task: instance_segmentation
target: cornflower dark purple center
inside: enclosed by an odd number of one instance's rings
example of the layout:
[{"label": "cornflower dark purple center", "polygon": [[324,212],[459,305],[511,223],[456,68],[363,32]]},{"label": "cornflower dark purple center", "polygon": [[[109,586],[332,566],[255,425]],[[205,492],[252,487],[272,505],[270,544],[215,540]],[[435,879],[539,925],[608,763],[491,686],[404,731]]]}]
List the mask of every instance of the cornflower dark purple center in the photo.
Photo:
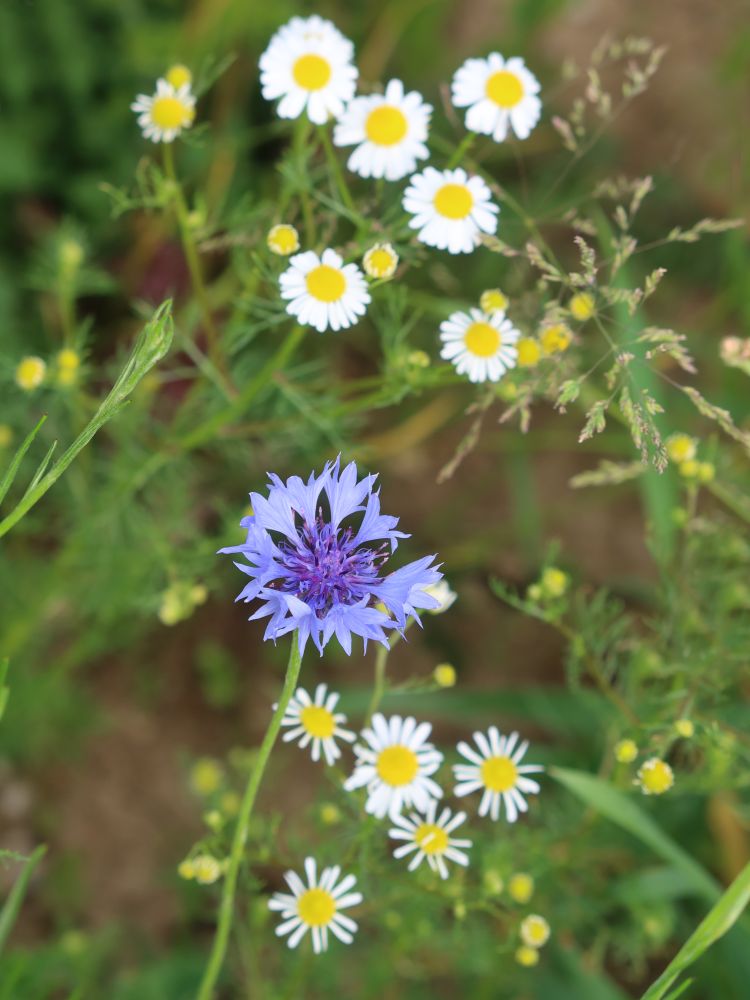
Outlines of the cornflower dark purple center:
[{"label": "cornflower dark purple center", "polygon": [[313,525],[306,522],[301,525],[297,542],[293,543],[285,539],[277,544],[286,574],[276,585],[283,592],[293,594],[313,609],[320,618],[335,604],[351,605],[370,595],[372,585],[378,581],[379,568],[388,560],[389,547],[386,542],[375,548],[355,545],[355,536],[351,528],[335,528],[325,520],[320,509]]}]

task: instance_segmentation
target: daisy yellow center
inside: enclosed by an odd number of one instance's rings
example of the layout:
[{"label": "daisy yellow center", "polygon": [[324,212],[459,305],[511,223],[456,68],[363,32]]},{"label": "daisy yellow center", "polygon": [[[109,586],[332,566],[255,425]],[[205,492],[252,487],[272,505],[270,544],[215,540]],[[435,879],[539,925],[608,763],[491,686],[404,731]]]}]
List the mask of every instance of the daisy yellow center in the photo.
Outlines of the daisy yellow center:
[{"label": "daisy yellow center", "polygon": [[414,840],[421,850],[430,855],[441,854],[445,851],[448,846],[448,836],[446,832],[436,824],[428,823],[423,823],[415,831],[414,836]]},{"label": "daisy yellow center", "polygon": [[332,895],[326,890],[316,887],[307,890],[299,899],[297,905],[299,918],[310,927],[320,927],[328,925],[336,912],[336,904]]},{"label": "daisy yellow center", "polygon": [[330,303],[339,300],[344,294],[346,287],[346,280],[341,272],[332,266],[321,264],[309,272],[306,277],[307,288],[310,295],[321,302]]},{"label": "daisy yellow center", "polygon": [[441,215],[447,218],[456,220],[466,218],[470,213],[473,207],[473,197],[464,185],[449,183],[442,186],[435,194],[433,202],[436,211]]},{"label": "daisy yellow center", "polygon": [[329,82],[331,75],[331,68],[329,62],[321,56],[316,54],[306,54],[296,60],[293,67],[293,76],[296,83],[305,90],[316,91],[322,89]]},{"label": "daisy yellow center", "polygon": [[334,719],[332,713],[322,706],[310,705],[302,709],[300,716],[300,721],[305,730],[314,737],[322,739],[326,739],[332,737],[334,733],[335,725]]},{"label": "daisy yellow center", "polygon": [[377,760],[376,769],[379,776],[385,784],[395,787],[403,786],[412,782],[418,773],[418,762],[416,754],[406,746],[400,745],[393,745],[383,750]]},{"label": "daisy yellow center", "polygon": [[490,324],[482,321],[472,323],[468,328],[464,336],[464,342],[468,351],[478,357],[492,357],[501,345],[501,336],[498,330]]},{"label": "daisy yellow center", "polygon": [[489,99],[502,108],[509,109],[517,105],[522,99],[524,95],[523,87],[518,77],[513,73],[506,70],[501,70],[491,75],[486,84],[486,94]]},{"label": "daisy yellow center", "polygon": [[151,120],[158,128],[168,130],[182,127],[190,122],[192,117],[190,108],[186,107],[179,99],[169,96],[155,98],[151,110]]},{"label": "daisy yellow center", "polygon": [[366,119],[365,130],[368,139],[377,145],[390,146],[397,144],[403,139],[407,132],[408,125],[406,117],[399,108],[388,105],[381,105],[373,110]]},{"label": "daisy yellow center", "polygon": [[506,792],[515,786],[518,775],[517,768],[511,759],[506,756],[494,756],[486,759],[481,766],[481,779],[486,788],[494,792]]}]

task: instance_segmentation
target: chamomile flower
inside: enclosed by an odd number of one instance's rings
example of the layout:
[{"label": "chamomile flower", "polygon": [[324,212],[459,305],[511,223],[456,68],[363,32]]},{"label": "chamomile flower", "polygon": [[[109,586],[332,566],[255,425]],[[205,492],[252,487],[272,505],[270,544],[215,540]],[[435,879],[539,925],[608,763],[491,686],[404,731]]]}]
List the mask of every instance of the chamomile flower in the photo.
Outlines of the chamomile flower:
[{"label": "chamomile flower", "polygon": [[518,744],[519,734],[515,732],[506,737],[500,735],[499,730],[492,725],[487,734],[475,731],[473,738],[479,752],[464,742],[459,743],[457,748],[460,754],[470,761],[470,765],[460,764],[454,765],[454,773],[457,783],[453,793],[461,797],[479,790],[483,792],[479,809],[479,816],[490,815],[493,820],[498,820],[502,802],[508,822],[515,822],[520,812],[525,812],[529,809],[524,795],[540,793],[540,785],[526,775],[545,770],[541,765],[524,765],[520,763],[528,747],[528,741]]},{"label": "chamomile flower", "polygon": [[328,949],[328,931],[345,944],[351,943],[358,926],[355,922],[340,911],[362,903],[362,893],[351,891],[357,883],[354,875],[348,875],[339,881],[341,870],[339,866],[323,868],[318,878],[316,861],[309,856],[304,863],[307,884],[294,871],[288,871],[284,877],[292,893],[274,893],[268,903],[269,909],[280,912],[283,922],[276,927],[277,936],[289,936],[287,944],[291,948],[296,947],[307,932],[311,931],[314,952],[318,954]]},{"label": "chamomile flower", "polygon": [[383,95],[376,94],[356,97],[349,102],[335,127],[333,139],[335,146],[356,146],[347,163],[348,169],[364,178],[383,178],[389,181],[396,181],[413,172],[419,160],[426,159],[429,155],[426,143],[432,107],[424,102],[420,94],[414,91],[405,94],[401,80],[390,80]]},{"label": "chamomile flower", "polygon": [[196,99],[190,89],[190,85],[186,83],[176,87],[165,79],[161,78],[157,81],[155,94],[151,95],[140,94],[131,105],[131,110],[137,114],[137,120],[145,138],[157,143],[161,142],[170,143],[193,124],[195,116],[195,107]]},{"label": "chamomile flower", "polygon": [[412,813],[408,818],[403,815],[394,817],[395,827],[388,832],[392,839],[406,842],[394,850],[394,857],[400,859],[414,852],[414,857],[409,861],[408,870],[413,871],[426,859],[431,869],[439,874],[445,880],[448,876],[447,860],[463,866],[468,866],[469,859],[463,848],[470,848],[472,843],[469,839],[453,838],[451,833],[465,821],[467,815],[463,812],[453,813],[446,806],[437,817],[437,802],[431,801],[425,814]]},{"label": "chamomile flower", "polygon": [[432,609],[429,613],[434,615],[438,615],[443,613],[450,609],[457,599],[457,594],[451,588],[446,580],[443,579],[427,588],[427,592],[439,602],[438,607]]},{"label": "chamomile flower", "polygon": [[480,243],[481,233],[494,234],[497,228],[498,207],[492,202],[490,190],[479,176],[470,176],[461,168],[440,171],[428,166],[423,172],[413,175],[403,197],[403,208],[414,217],[409,222],[409,227],[418,230],[417,238],[423,243],[454,254],[471,252]]},{"label": "chamomile flower", "polygon": [[275,254],[279,256],[288,256],[298,251],[300,247],[299,235],[295,227],[289,224],[282,224],[273,225],[269,231],[266,238],[266,242],[269,249]]},{"label": "chamomile flower", "polygon": [[671,789],[674,783],[674,773],[669,764],[659,758],[653,757],[643,763],[637,774],[637,778],[634,783],[640,787],[642,792],[647,795],[661,795]]},{"label": "chamomile flower", "polygon": [[525,945],[531,947],[539,949],[545,945],[549,939],[550,935],[550,928],[549,924],[545,918],[537,914],[531,914],[522,921],[520,928],[520,935]]},{"label": "chamomile flower", "polygon": [[269,100],[281,99],[276,110],[280,118],[295,119],[305,113],[314,124],[324,124],[330,117],[339,118],[346,104],[354,96],[358,71],[352,63],[354,47],[330,21],[315,15],[308,18],[294,17],[276,32],[259,61],[263,97]]},{"label": "chamomile flower", "polygon": [[289,314],[296,316],[300,324],[314,326],[320,333],[331,327],[335,331],[353,326],[365,312],[371,299],[364,276],[356,264],[344,264],[342,259],[333,249],[326,249],[320,257],[312,250],[290,257],[290,267],[279,277],[281,298],[288,300],[286,309]]},{"label": "chamomile flower", "polygon": [[540,85],[526,67],[523,58],[515,57],[506,60],[498,53],[492,53],[486,58],[469,58],[455,73],[452,83],[452,101],[456,108],[468,108],[465,118],[465,125],[470,131],[491,136],[497,143],[505,140],[510,129],[520,139],[526,139],[537,123],[541,115]]},{"label": "chamomile flower", "polygon": [[485,313],[473,307],[469,313],[456,312],[440,325],[440,338],[443,343],[441,357],[452,362],[459,374],[466,374],[471,382],[498,381],[505,372],[516,365],[517,357],[516,342],[521,334],[501,312]]},{"label": "chamomile flower", "polygon": [[44,381],[47,368],[45,361],[41,358],[37,356],[25,356],[15,369],[15,381],[18,386],[25,391],[32,391],[38,388]]},{"label": "chamomile flower", "polygon": [[363,257],[363,268],[368,277],[375,279],[391,278],[398,267],[399,257],[390,243],[377,243],[366,251]]},{"label": "chamomile flower", "polygon": [[322,683],[317,686],[313,699],[305,689],[299,688],[290,701],[281,723],[281,727],[289,727],[283,738],[284,742],[295,740],[302,750],[312,743],[311,756],[316,763],[320,758],[322,749],[326,762],[331,766],[342,754],[336,743],[337,738],[352,743],[356,738],[355,734],[340,725],[346,721],[345,714],[333,712],[340,697],[338,693],[328,693],[326,685]]},{"label": "chamomile flower", "polygon": [[357,762],[353,773],[344,784],[345,790],[350,791],[365,786],[368,794],[365,811],[382,819],[387,815],[394,821],[404,808],[414,807],[425,813],[431,800],[442,798],[442,789],[429,777],[440,768],[443,756],[428,740],[432,726],[428,723],[418,724],[413,717],[391,716],[388,720],[378,712],[373,717],[371,727],[362,730],[361,737],[367,745],[359,744],[354,745]]}]

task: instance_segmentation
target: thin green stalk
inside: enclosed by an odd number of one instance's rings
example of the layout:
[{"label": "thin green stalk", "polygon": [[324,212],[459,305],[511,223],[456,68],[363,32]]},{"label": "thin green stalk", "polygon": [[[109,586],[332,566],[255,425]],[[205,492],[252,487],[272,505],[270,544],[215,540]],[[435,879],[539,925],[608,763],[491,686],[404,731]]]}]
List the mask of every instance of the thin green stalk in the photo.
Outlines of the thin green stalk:
[{"label": "thin green stalk", "polygon": [[189,212],[182,188],[176,173],[172,143],[163,143],[163,160],[166,176],[171,183],[174,193],[174,202],[183,249],[190,274],[192,286],[199,306],[207,338],[209,357],[226,378],[226,369],[220,352],[219,337],[208,299],[197,248],[189,220]]},{"label": "thin green stalk", "polygon": [[466,154],[472,146],[477,134],[474,132],[469,132],[455,150],[448,162],[446,169],[452,169],[458,166],[461,162]]},{"label": "thin green stalk", "polygon": [[318,130],[323,144],[328,163],[333,174],[339,194],[346,207],[351,214],[355,216],[359,216],[334,149],[331,140],[328,130],[326,126],[320,126]]},{"label": "thin green stalk", "polygon": [[388,647],[382,645],[378,645],[376,653],[375,666],[375,673],[373,691],[369,706],[366,715],[364,725],[369,726],[373,715],[379,706],[386,689],[386,668],[388,655],[390,651]]},{"label": "thin green stalk", "polygon": [[197,1000],[212,1000],[214,989],[224,961],[234,915],[234,901],[239,872],[243,857],[252,810],[263,775],[280,728],[282,719],[296,687],[301,667],[301,657],[297,637],[294,633],[282,692],[259,749],[255,764],[250,774],[241,805],[232,843],[228,866],[223,885],[216,932],[210,957],[197,996]]}]

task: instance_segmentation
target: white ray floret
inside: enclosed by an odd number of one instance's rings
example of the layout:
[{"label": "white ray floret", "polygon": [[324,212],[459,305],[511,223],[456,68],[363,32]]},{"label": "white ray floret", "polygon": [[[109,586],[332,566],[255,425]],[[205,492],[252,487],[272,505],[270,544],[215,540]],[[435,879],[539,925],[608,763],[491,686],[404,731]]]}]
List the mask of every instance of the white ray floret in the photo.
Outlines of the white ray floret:
[{"label": "white ray floret", "polygon": [[515,367],[517,360],[517,350],[516,345],[520,334],[503,312],[486,313],[473,307],[469,312],[455,312],[440,325],[440,338],[442,342],[441,357],[452,362],[458,373],[467,375],[471,382],[498,381],[508,369]]},{"label": "white ray floret", "polygon": [[430,868],[438,873],[443,880],[449,875],[446,861],[451,861],[462,866],[469,866],[469,857],[462,848],[470,848],[472,843],[469,839],[453,838],[451,833],[465,821],[467,815],[463,812],[453,813],[446,806],[437,817],[437,802],[431,801],[425,814],[412,813],[409,817],[401,815],[394,818],[395,827],[390,830],[389,835],[392,839],[406,841],[394,850],[394,857],[401,859],[414,852],[414,856],[410,861],[408,867],[410,871],[414,870],[426,859]]},{"label": "white ray floret", "polygon": [[444,756],[428,741],[432,726],[428,723],[418,724],[413,717],[390,716],[387,720],[380,712],[373,715],[371,727],[363,730],[361,734],[364,743],[353,746],[358,759],[353,772],[343,786],[349,791],[365,786],[367,791],[366,812],[383,819],[387,814],[393,821],[406,808],[414,807],[425,813],[431,801],[442,797],[442,790],[431,777],[439,768]]},{"label": "white ray floret", "polygon": [[417,231],[417,238],[426,245],[447,250],[453,254],[472,252],[480,242],[482,233],[495,234],[497,227],[498,207],[491,201],[491,193],[485,182],[478,176],[470,176],[461,168],[440,171],[428,166],[423,172],[413,175],[403,197],[403,208],[413,216],[408,225]]},{"label": "white ray floret", "polygon": [[465,125],[470,131],[490,136],[497,142],[505,140],[510,129],[520,139],[527,139],[541,116],[540,84],[526,67],[522,58],[514,57],[506,60],[498,53],[492,53],[486,58],[469,58],[455,73],[452,83],[452,100],[455,107],[466,108]]},{"label": "white ray floret", "polygon": [[526,775],[545,770],[541,765],[525,765],[521,762],[528,748],[528,741],[518,742],[519,734],[515,732],[506,737],[502,736],[496,726],[491,726],[487,733],[475,732],[473,737],[477,750],[464,742],[458,744],[457,750],[471,764],[458,764],[453,767],[456,784],[454,794],[460,797],[482,790],[482,796],[479,808],[479,816],[490,815],[493,820],[498,820],[502,804],[509,823],[515,822],[519,814],[528,810],[528,805],[524,795],[539,794],[540,785]]},{"label": "white ray floret", "polygon": [[294,17],[276,32],[260,59],[262,95],[268,100],[280,100],[276,111],[281,118],[295,119],[305,113],[314,124],[323,124],[330,118],[338,118],[355,92],[358,71],[352,63],[354,52],[353,44],[341,34],[332,22],[315,15],[307,18]]},{"label": "white ray floret", "polygon": [[311,746],[311,756],[314,761],[319,761],[322,753],[328,765],[332,765],[341,755],[341,751],[336,743],[336,739],[351,743],[356,739],[355,734],[341,725],[346,722],[346,715],[334,711],[340,696],[334,692],[328,693],[326,684],[322,683],[316,687],[313,699],[304,688],[298,688],[290,702],[280,724],[287,729],[283,736],[283,742],[296,741],[301,749]]},{"label": "white ray floret", "polygon": [[177,88],[164,79],[158,79],[156,86],[156,92],[152,95],[139,94],[130,109],[135,112],[144,137],[154,142],[170,143],[194,123],[196,98],[191,91],[189,82]]},{"label": "white ray floret", "polygon": [[383,95],[358,96],[351,100],[335,126],[333,141],[338,147],[356,146],[347,163],[349,169],[363,178],[383,178],[389,181],[396,181],[413,172],[419,161],[430,156],[426,144],[432,107],[415,91],[405,93],[401,80],[390,80]]},{"label": "white ray floret", "polygon": [[296,317],[300,324],[312,326],[321,332],[329,328],[338,330],[350,327],[364,314],[371,299],[364,275],[356,264],[344,264],[342,259],[333,249],[325,249],[320,257],[312,250],[290,257],[289,266],[279,277],[281,297],[289,302],[286,307],[287,312]]},{"label": "white ray floret", "polygon": [[356,876],[348,875],[339,881],[341,870],[339,866],[323,868],[318,878],[316,862],[309,856],[304,863],[306,882],[295,872],[289,870],[284,877],[292,893],[274,893],[267,904],[271,910],[280,912],[283,921],[275,929],[278,936],[288,936],[287,944],[291,948],[295,948],[310,929],[314,951],[317,955],[328,948],[328,931],[344,943],[351,943],[358,924],[340,911],[362,903],[362,893],[349,891],[356,885]]}]

